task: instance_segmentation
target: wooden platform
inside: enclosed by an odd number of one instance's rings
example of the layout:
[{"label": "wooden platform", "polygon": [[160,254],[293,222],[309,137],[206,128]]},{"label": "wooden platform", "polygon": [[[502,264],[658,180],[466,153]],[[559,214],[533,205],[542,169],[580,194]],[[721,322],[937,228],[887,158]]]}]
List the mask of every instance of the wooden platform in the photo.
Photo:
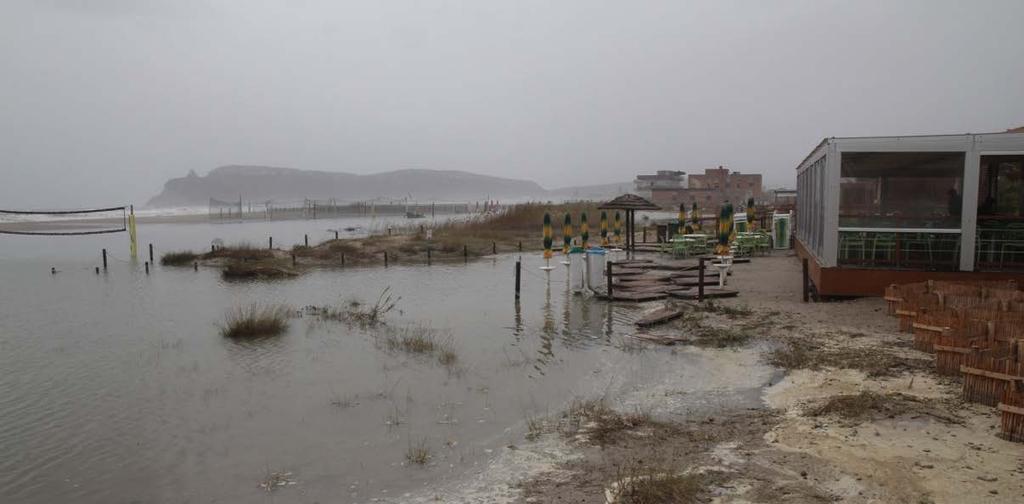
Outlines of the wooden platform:
[{"label": "wooden platform", "polygon": [[[704,287],[704,295],[705,299],[714,298],[736,297],[740,293],[736,290],[727,288],[709,287]],[[698,289],[695,287],[687,289],[679,289],[666,291],[668,295],[674,298],[682,299],[695,300],[698,298]]]},{"label": "wooden platform", "polygon": [[[611,300],[616,301],[624,301],[641,302],[665,299],[669,296],[665,291],[657,292],[642,292],[619,290],[613,290],[613,295]],[[607,293],[602,291],[594,293],[598,297],[607,300],[608,298]]]}]

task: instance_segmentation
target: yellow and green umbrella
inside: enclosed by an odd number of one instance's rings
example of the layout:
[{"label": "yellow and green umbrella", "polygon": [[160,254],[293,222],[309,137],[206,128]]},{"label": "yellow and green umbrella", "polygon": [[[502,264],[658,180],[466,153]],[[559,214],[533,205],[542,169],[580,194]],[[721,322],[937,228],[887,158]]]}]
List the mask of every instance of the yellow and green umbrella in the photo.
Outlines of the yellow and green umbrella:
[{"label": "yellow and green umbrella", "polygon": [[570,250],[571,246],[573,231],[572,219],[570,213],[566,213],[564,218],[563,227],[563,254],[568,254]]},{"label": "yellow and green umbrella", "polygon": [[607,212],[602,210],[600,218],[600,224],[601,246],[604,247],[608,247],[609,243],[608,236],[608,225]]},{"label": "yellow and green umbrella", "polygon": [[553,246],[552,233],[551,218],[549,213],[545,213],[543,223],[543,234],[544,256],[546,260],[552,258],[552,244]]},{"label": "yellow and green umbrella", "polygon": [[692,205],[691,218],[695,231],[700,231],[702,226],[701,223],[701,213],[696,201],[694,201]]},{"label": "yellow and green umbrella", "polygon": [[719,255],[727,255],[729,252],[729,247],[730,237],[732,233],[732,205],[727,201],[720,209],[718,229],[718,244],[716,247],[716,253]]},{"label": "yellow and green umbrella", "polygon": [[581,243],[583,249],[588,249],[589,233],[589,228],[588,223],[587,216],[586,212],[581,213],[580,221]]},{"label": "yellow and green umbrella", "polygon": [[613,228],[614,240],[616,244],[621,243],[621,229],[622,223],[620,214],[619,210],[614,213]]}]

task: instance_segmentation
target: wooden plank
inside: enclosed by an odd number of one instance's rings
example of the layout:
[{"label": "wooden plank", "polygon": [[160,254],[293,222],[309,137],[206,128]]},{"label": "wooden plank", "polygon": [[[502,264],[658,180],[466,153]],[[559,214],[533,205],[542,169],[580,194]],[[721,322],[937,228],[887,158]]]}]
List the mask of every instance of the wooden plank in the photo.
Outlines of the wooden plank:
[{"label": "wooden plank", "polygon": [[948,327],[943,327],[914,322],[913,325],[914,328],[923,329],[928,331],[941,332]]},{"label": "wooden plank", "polygon": [[995,372],[961,365],[960,370],[963,373],[982,376],[1005,381],[1012,381],[1024,379],[1024,376],[1018,376]]},{"label": "wooden plank", "polygon": [[[704,294],[705,298],[716,298],[733,297],[738,296],[739,292],[735,290],[726,288],[724,290],[717,287],[706,287]],[[688,288],[690,289],[668,290],[667,294],[675,298],[693,300],[698,298],[698,292],[696,288]]]},{"label": "wooden plank", "polygon": [[667,322],[673,320],[682,316],[686,312],[682,308],[676,307],[670,307],[666,306],[657,309],[646,314],[635,322],[636,325],[642,327],[647,327]]},{"label": "wooden plank", "polygon": [[[640,292],[622,291],[613,289],[612,301],[622,301],[641,302],[659,300],[665,299],[669,296],[664,292],[654,292],[650,293],[644,292]],[[596,293],[597,296],[602,299],[609,300],[606,292],[601,291]]]},{"label": "wooden plank", "polygon": [[1024,416],[1024,408],[1010,405],[1004,403],[1000,403],[996,406],[998,410],[1015,414]]},{"label": "wooden plank", "polygon": [[937,345],[933,344],[932,348],[936,351],[942,351],[956,353],[967,354],[971,353],[971,349],[967,348],[950,346],[941,345]]}]

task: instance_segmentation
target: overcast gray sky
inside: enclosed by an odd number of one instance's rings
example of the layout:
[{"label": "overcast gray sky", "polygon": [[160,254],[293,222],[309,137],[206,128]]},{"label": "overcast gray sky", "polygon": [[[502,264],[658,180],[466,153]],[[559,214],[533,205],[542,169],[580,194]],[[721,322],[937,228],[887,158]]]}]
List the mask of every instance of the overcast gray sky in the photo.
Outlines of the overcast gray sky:
[{"label": "overcast gray sky", "polygon": [[146,201],[169,178],[226,164],[259,164],[362,173],[408,168],[456,169],[535,180],[546,187],[631,180],[635,173],[666,169],[699,170],[721,164],[745,172],[764,172],[767,185],[794,185],[794,167],[824,136],[983,132],[1024,125],[1024,1],[594,1],[539,1],[137,0],[3,0],[0,4],[0,207],[68,207]]}]

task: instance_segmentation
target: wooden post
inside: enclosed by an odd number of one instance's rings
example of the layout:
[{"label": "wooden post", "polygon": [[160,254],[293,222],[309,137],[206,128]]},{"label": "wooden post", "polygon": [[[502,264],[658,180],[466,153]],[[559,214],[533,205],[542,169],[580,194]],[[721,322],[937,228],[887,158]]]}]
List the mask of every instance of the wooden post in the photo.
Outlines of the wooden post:
[{"label": "wooden post", "polygon": [[152,263],[154,262],[154,259],[153,244],[151,243],[148,244],[149,258],[149,262]]},{"label": "wooden post", "polygon": [[432,248],[428,247],[426,253],[427,251],[427,261],[428,267],[431,263],[431,249]]},{"label": "wooden post", "polygon": [[613,300],[613,278],[612,273],[613,265],[613,261],[608,261],[606,264],[606,272],[607,290],[607,294],[609,301]]},{"label": "wooden post", "polygon": [[464,260],[468,262],[468,245],[465,245],[464,243]]},{"label": "wooden post", "polygon": [[309,245],[308,234],[304,234],[304,244],[308,249]]},{"label": "wooden post", "polygon": [[495,254],[496,254],[496,242],[492,241],[492,255]]},{"label": "wooden post", "polygon": [[145,270],[145,272],[148,276],[149,272],[149,264],[150,264],[147,260],[144,264]]},{"label": "wooden post", "polygon": [[95,267],[95,273],[98,275],[100,273],[100,269],[97,265],[97,267]]},{"label": "wooden post", "polygon": [[698,302],[702,302],[704,298],[705,264],[705,257],[699,257],[698,262]]},{"label": "wooden post", "polygon": [[341,266],[345,266],[345,256],[343,253],[341,256]]},{"label": "wooden post", "polygon": [[291,255],[292,265],[294,268],[296,265],[296,256],[293,252]]},{"label": "wooden post", "polygon": [[198,271],[198,262],[194,262],[194,271]]},{"label": "wooden post", "polygon": [[515,297],[517,301],[520,297],[521,263],[521,258],[516,261],[515,266]]},{"label": "wooden post", "polygon": [[269,238],[269,249],[273,249],[273,239],[271,235]]},{"label": "wooden post", "polygon": [[804,258],[802,261],[802,301],[805,303],[809,302],[809,266],[808,259]]},{"label": "wooden post", "polygon": [[215,253],[216,250],[216,246],[212,244],[211,245],[211,253]]},{"label": "wooden post", "polygon": [[335,240],[338,240],[339,238],[339,233],[336,229],[334,232]]},{"label": "wooden post", "polygon": [[385,267],[388,267],[388,254],[386,250],[384,252],[384,263]]},{"label": "wooden post", "polygon": [[107,253],[106,248],[102,249],[102,258],[103,268],[105,272],[108,268]]},{"label": "wooden post", "polygon": [[518,251],[521,252],[522,252],[522,241],[519,241],[518,244]]}]

